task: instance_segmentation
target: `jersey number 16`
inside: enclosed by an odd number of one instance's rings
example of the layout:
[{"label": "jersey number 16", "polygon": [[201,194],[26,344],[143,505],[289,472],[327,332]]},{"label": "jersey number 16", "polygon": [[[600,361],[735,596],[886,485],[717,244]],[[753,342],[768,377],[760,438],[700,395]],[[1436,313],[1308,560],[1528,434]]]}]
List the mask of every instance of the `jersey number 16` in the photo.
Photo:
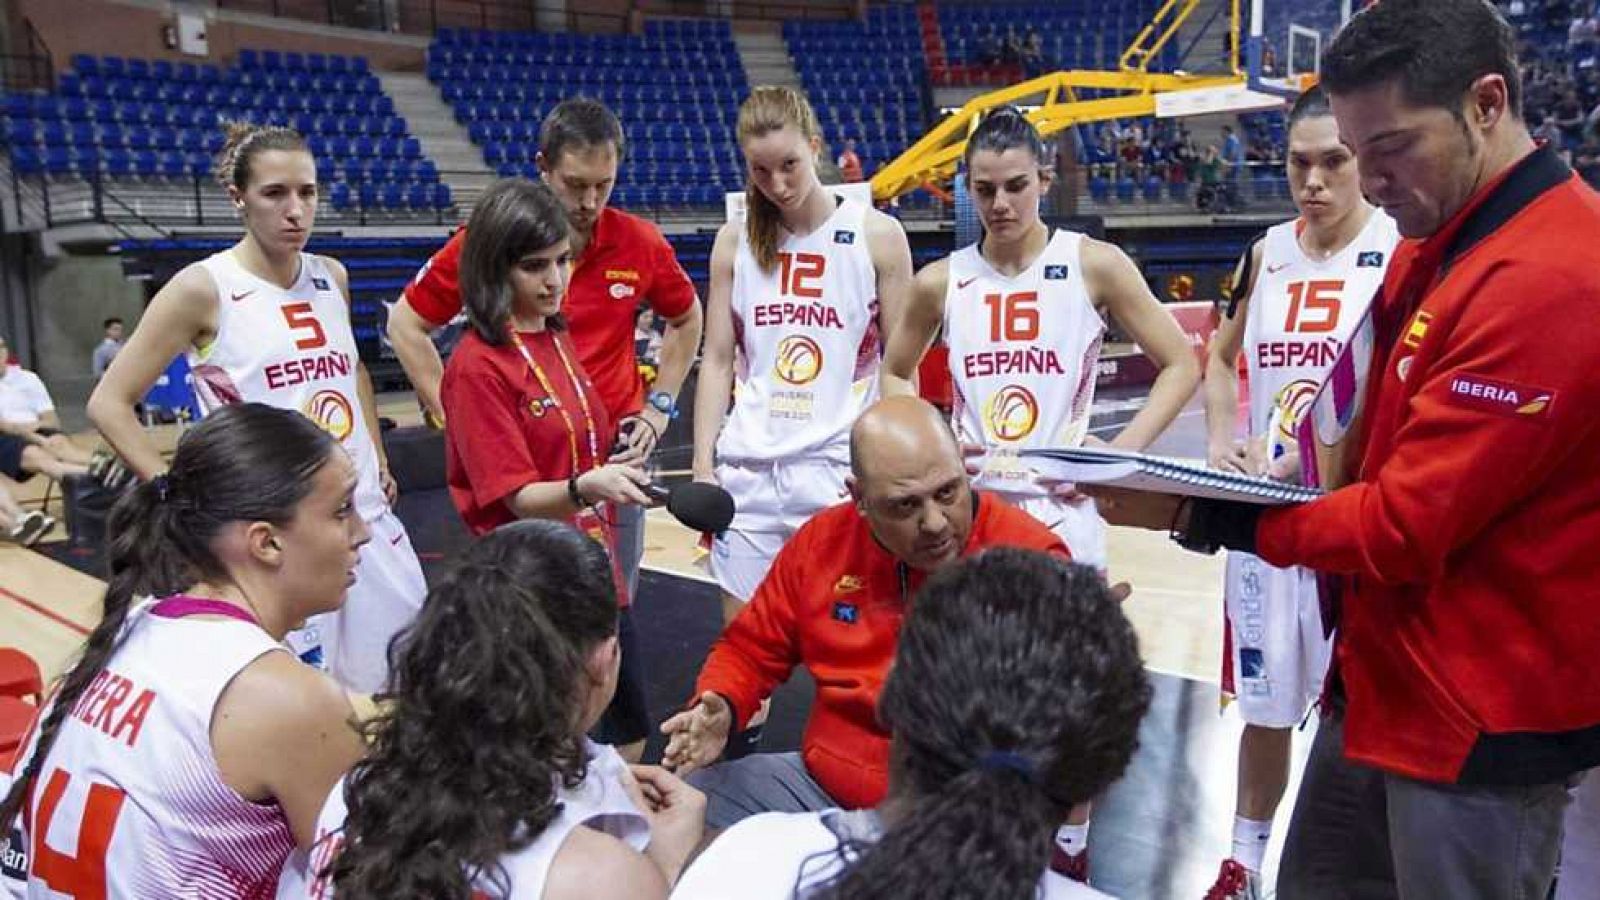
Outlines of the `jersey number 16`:
[{"label": "jersey number 16", "polygon": [[983,303],[989,308],[990,341],[1030,341],[1038,338],[1040,331],[1040,314],[1037,306],[1038,296],[1035,290],[1004,295],[996,293],[985,295]]}]

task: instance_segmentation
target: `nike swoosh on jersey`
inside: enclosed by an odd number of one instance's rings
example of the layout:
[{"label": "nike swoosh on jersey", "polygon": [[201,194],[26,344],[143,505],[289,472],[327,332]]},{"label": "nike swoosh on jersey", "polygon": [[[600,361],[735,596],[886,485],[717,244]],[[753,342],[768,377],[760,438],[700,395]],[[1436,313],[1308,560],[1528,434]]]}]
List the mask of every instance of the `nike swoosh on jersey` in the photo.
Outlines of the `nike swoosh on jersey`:
[{"label": "nike swoosh on jersey", "polygon": [[957,282],[957,289],[959,290],[964,289],[978,279],[976,276]]},{"label": "nike swoosh on jersey", "polygon": [[1290,263],[1282,263],[1275,266],[1267,266],[1267,274],[1274,274],[1288,267]]},{"label": "nike swoosh on jersey", "polygon": [[241,292],[232,293],[231,298],[233,302],[239,302],[247,298],[255,293],[254,289]]}]

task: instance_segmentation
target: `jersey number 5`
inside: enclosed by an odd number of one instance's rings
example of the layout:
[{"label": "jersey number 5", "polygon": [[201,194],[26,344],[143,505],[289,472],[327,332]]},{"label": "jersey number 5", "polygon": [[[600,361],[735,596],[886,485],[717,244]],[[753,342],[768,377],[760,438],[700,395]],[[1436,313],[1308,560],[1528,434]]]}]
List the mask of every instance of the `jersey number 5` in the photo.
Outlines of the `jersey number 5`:
[{"label": "jersey number 5", "polygon": [[104,900],[107,896],[106,860],[120,810],[126,798],[125,791],[109,785],[91,782],[79,824],[76,850],[70,855],[56,851],[45,842],[56,812],[71,779],[67,772],[56,768],[47,782],[38,809],[38,820],[32,832],[31,876],[42,882],[54,892],[79,900]]},{"label": "jersey number 5", "polygon": [[1341,306],[1340,296],[1344,286],[1343,280],[1319,280],[1306,282],[1293,282],[1287,286],[1291,299],[1284,328],[1285,332],[1310,334],[1330,332],[1336,329],[1339,321]]},{"label": "jersey number 5", "polygon": [[296,332],[310,332],[305,336],[296,336],[296,349],[309,350],[324,346],[327,342],[324,330],[316,316],[312,306],[309,302],[299,302],[281,306],[282,313],[290,329]]},{"label": "jersey number 5", "polygon": [[1028,341],[1037,339],[1040,332],[1040,317],[1037,305],[1037,292],[1029,291],[1004,295],[996,293],[986,295],[983,300],[989,311],[991,341]]},{"label": "jersey number 5", "polygon": [[819,254],[805,253],[792,254],[785,252],[779,254],[780,270],[780,294],[807,299],[820,299],[823,294],[820,281],[825,271],[826,257]]}]

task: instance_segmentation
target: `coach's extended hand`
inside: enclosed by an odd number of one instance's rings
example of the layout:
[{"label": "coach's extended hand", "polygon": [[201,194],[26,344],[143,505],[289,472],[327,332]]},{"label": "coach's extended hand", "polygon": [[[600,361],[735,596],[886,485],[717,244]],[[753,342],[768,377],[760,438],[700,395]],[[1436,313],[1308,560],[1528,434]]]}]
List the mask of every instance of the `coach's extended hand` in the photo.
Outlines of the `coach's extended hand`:
[{"label": "coach's extended hand", "polygon": [[672,716],[661,724],[660,731],[669,738],[662,760],[664,766],[683,777],[718,760],[724,750],[733,724],[733,713],[726,700],[720,695],[713,692],[705,692],[693,708]]}]

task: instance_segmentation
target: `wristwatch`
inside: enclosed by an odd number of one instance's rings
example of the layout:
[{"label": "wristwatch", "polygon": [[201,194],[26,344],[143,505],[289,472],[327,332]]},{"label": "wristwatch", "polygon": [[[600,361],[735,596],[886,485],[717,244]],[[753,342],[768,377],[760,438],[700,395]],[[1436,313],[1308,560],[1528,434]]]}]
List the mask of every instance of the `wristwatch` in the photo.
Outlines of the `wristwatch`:
[{"label": "wristwatch", "polygon": [[665,415],[670,419],[676,418],[678,412],[674,396],[666,391],[657,391],[649,394],[646,399],[648,403],[652,408]]}]

